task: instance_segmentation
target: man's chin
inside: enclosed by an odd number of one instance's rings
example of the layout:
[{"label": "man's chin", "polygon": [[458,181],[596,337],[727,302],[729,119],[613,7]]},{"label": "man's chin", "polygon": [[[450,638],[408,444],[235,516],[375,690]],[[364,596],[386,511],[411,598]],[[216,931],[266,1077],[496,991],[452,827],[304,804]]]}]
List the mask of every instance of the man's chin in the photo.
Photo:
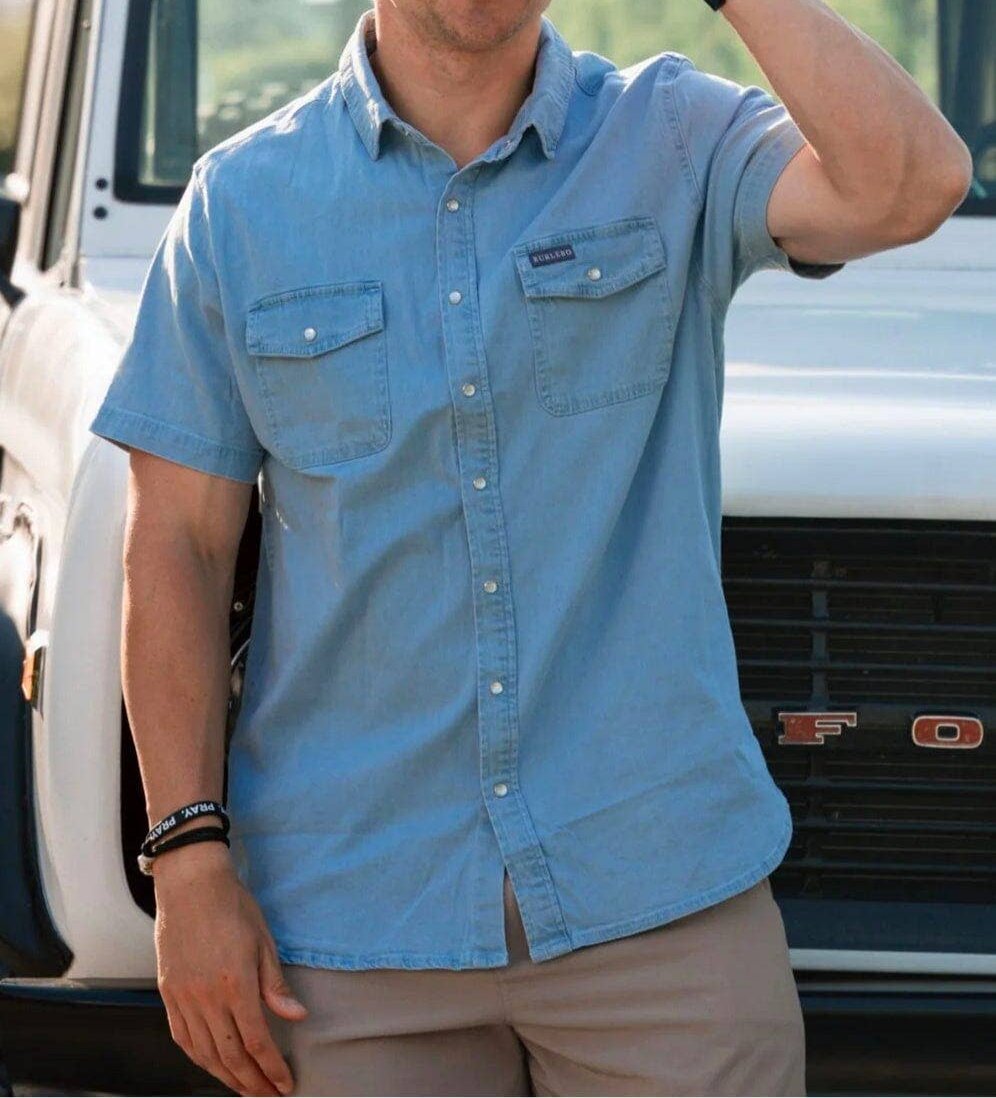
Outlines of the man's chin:
[{"label": "man's chin", "polygon": [[485,52],[498,48],[513,37],[540,14],[547,4],[536,0],[409,0],[410,10],[420,24],[423,31],[441,44],[467,52]]}]

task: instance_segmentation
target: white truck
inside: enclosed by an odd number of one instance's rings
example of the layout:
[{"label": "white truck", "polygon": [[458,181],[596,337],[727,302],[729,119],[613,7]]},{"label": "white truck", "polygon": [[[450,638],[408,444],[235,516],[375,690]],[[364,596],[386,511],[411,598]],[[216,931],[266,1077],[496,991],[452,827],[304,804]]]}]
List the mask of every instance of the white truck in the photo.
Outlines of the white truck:
[{"label": "white truck", "polygon": [[[855,262],[824,284],[766,270],[740,289],[729,316],[722,440],[724,499],[723,569],[745,708],[796,820],[794,844],[774,878],[808,1022],[810,1089],[977,1094],[996,1083],[996,573],[996,0],[935,0],[929,46],[937,51],[939,104],[974,152],[976,180],[959,212],[928,240]],[[243,4],[236,25],[229,0],[8,0],[32,14],[16,141],[0,197],[0,1053],[13,1080],[126,1093],[229,1093],[173,1046],[156,988],[152,888],[134,858],[149,823],[120,685],[121,564],[127,456],[87,430],[130,333],[143,276],[197,154],[310,87],[331,68],[362,4],[276,0]],[[260,522],[253,506],[243,540],[231,613],[233,717],[251,629]],[[222,34],[260,51],[245,87],[232,91],[203,60]]]}]

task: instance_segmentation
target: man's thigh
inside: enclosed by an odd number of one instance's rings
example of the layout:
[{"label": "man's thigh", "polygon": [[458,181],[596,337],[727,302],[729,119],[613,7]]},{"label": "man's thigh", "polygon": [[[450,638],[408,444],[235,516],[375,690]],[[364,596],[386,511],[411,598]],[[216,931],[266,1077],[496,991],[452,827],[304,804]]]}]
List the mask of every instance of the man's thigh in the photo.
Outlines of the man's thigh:
[{"label": "man's thigh", "polygon": [[804,1095],[805,1050],[803,1021],[780,913],[766,879],[741,894],[661,927],[584,948],[536,965],[516,965],[499,975],[514,1028],[526,1047],[535,1095]]},{"label": "man's thigh", "polygon": [[512,1028],[501,1023],[501,1004],[493,977],[484,971],[382,969],[349,971],[283,964],[284,975],[293,992],[309,1009],[307,1018],[294,1023],[270,1014],[272,1032],[295,1077],[294,1095],[532,1095],[523,1047]]}]

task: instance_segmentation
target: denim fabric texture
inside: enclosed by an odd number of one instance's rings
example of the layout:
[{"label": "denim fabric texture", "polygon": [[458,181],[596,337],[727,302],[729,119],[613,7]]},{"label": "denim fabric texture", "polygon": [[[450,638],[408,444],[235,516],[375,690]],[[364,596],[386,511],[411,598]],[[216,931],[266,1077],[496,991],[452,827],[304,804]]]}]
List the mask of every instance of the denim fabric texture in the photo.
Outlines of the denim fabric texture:
[{"label": "denim fabric texture", "polygon": [[767,769],[743,705],[720,568],[723,321],[734,291],[756,270],[779,269],[794,277],[823,277],[836,267],[794,266],[766,229],[766,206],[775,181],[805,140],[784,107],[765,92],[698,71],[687,57],[667,52],[622,69],[595,53],[573,50],[544,15],[532,89],[506,134],[464,167],[393,112],[370,67],[372,12],[361,16],[333,74],[315,88],[200,155],[145,278],[133,335],[90,429],[99,436],[208,473],[259,485],[263,544],[246,681],[229,757],[231,839],[239,873],[260,903],[284,961],[337,969],[505,966],[503,867],[514,885],[533,961],[663,924],[745,890],[776,868],[790,843],[791,814]]}]

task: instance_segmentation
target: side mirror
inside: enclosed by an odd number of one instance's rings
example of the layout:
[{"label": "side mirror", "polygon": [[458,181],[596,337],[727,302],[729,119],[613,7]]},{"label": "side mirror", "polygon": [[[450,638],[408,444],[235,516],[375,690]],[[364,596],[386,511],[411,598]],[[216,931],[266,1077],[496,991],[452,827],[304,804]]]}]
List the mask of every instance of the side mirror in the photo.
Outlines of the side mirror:
[{"label": "side mirror", "polygon": [[0,296],[12,308],[16,306],[24,296],[24,292],[17,287],[10,281],[16,253],[20,222],[21,203],[17,198],[0,190]]}]

